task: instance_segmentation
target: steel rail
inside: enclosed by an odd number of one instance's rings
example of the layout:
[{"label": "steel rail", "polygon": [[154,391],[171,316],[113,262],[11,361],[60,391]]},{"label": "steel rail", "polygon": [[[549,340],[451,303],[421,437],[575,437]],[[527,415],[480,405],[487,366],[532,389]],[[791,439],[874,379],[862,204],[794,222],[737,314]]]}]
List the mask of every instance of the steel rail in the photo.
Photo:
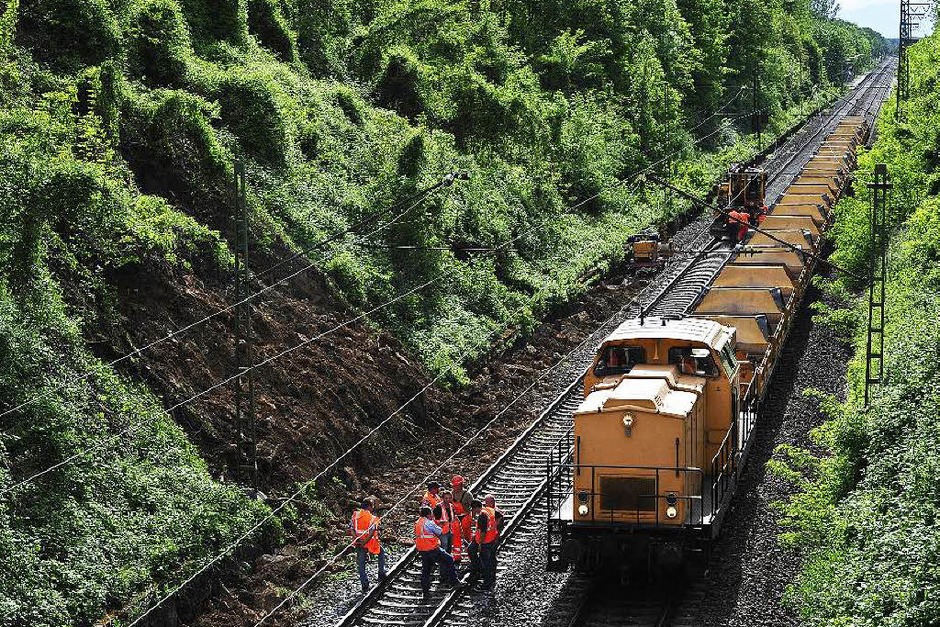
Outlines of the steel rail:
[{"label": "steel rail", "polygon": [[[513,443],[481,476],[469,489],[472,493],[476,493],[503,470],[517,453],[547,425],[556,414],[576,393],[576,388],[583,382],[580,376],[566,388]],[[413,547],[404,554],[388,573],[385,579],[369,591],[367,595],[337,623],[337,627],[349,627],[355,624],[373,607],[375,602],[416,562],[417,552]],[[512,528],[507,527],[502,534],[503,543],[518,524],[513,525],[519,518],[520,509],[512,515]],[[549,449],[558,441],[553,439],[550,444],[544,446]],[[531,499],[525,503],[531,503]]]}]

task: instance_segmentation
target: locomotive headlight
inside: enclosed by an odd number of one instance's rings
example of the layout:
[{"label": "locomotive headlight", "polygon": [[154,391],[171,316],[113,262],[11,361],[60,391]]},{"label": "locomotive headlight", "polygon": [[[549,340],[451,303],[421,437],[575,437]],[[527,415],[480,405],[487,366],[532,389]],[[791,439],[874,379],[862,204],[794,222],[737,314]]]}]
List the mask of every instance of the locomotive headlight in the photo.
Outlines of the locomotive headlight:
[{"label": "locomotive headlight", "polygon": [[622,423],[624,430],[624,435],[627,437],[631,437],[634,424],[634,416],[630,413],[626,413],[622,419]]},{"label": "locomotive headlight", "polygon": [[588,515],[589,509],[588,502],[589,498],[589,494],[586,490],[582,490],[578,492],[578,499],[579,503],[578,511],[579,515],[584,516]]},{"label": "locomotive headlight", "polygon": [[677,507],[678,501],[678,495],[674,492],[670,492],[665,495],[666,505],[667,503],[666,514],[667,518],[671,519],[675,519],[678,513]]}]

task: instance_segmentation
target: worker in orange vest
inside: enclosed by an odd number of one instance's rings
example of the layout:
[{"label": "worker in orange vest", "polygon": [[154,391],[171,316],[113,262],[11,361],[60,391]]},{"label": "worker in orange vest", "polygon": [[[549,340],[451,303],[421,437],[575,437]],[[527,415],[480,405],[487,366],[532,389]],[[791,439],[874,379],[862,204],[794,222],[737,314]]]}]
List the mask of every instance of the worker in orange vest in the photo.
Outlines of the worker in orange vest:
[{"label": "worker in orange vest", "polygon": [[[495,586],[497,565],[496,550],[499,532],[495,499],[492,499],[494,506],[487,505],[488,498],[480,506],[473,508],[475,523],[474,544],[476,548],[476,565],[475,573],[477,577],[482,576],[482,581],[474,588],[479,591],[490,591]],[[481,502],[475,500],[474,505]],[[472,571],[471,579],[475,578]]]},{"label": "worker in orange vest", "polygon": [[733,210],[728,213],[727,225],[730,234],[736,242],[740,242],[744,240],[748,232],[750,221],[750,214],[746,212]]},{"label": "worker in orange vest", "polygon": [[353,537],[353,545],[356,551],[357,557],[358,572],[363,592],[367,592],[370,586],[366,566],[366,562],[370,554],[378,556],[378,579],[383,580],[386,575],[386,555],[380,543],[378,530],[381,519],[373,514],[374,505],[371,499],[366,499],[361,502],[361,507],[353,513],[350,524],[350,532]]},{"label": "worker in orange vest", "polygon": [[429,595],[431,578],[434,566],[439,565],[441,569],[442,586],[452,588],[459,584],[452,556],[442,550],[440,540],[442,528],[433,521],[431,508],[423,505],[420,510],[420,516],[417,520],[414,527],[415,539],[415,546],[421,558],[421,587],[425,596]]},{"label": "worker in orange vest", "polygon": [[435,522],[440,526],[441,524],[441,513],[440,506],[443,500],[440,494],[440,485],[437,481],[432,481],[427,484],[427,490],[422,498],[421,505],[422,507],[426,506],[431,508]]},{"label": "worker in orange vest", "polygon": [[479,549],[477,529],[478,523],[483,505],[482,501],[473,498],[471,505],[471,511],[467,518],[469,525],[467,537],[468,541],[467,553],[469,557],[470,565],[468,581],[471,585],[475,585],[480,579],[482,572],[479,555]]},{"label": "worker in orange vest", "polygon": [[472,539],[471,534],[471,513],[473,497],[469,491],[464,488],[465,480],[461,475],[455,475],[451,481],[454,513],[456,518],[456,529],[452,523],[453,545],[452,553],[456,563],[462,562],[465,547],[469,547]]},{"label": "worker in orange vest", "polygon": [[423,507],[428,506],[433,510],[442,503],[442,498],[440,495],[440,484],[436,481],[432,481],[427,484],[427,490],[422,498],[421,505]]},{"label": "worker in orange vest", "polygon": [[484,498],[483,503],[484,508],[490,508],[493,510],[497,524],[497,538],[499,538],[505,521],[505,517],[502,511],[496,506],[495,496],[491,494],[487,494]]},{"label": "worker in orange vest", "polygon": [[453,554],[453,548],[455,544],[454,536],[459,536],[459,530],[453,505],[453,494],[446,490],[441,493],[442,501],[440,505],[440,514],[438,522],[443,531],[441,538],[442,547],[445,552],[450,553],[456,558]]}]

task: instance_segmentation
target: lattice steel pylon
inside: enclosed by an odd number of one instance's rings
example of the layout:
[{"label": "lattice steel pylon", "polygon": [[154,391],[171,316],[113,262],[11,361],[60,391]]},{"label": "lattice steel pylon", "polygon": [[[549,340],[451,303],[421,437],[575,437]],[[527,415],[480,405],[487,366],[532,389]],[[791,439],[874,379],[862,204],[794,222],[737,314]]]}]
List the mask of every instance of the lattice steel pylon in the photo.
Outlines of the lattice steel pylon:
[{"label": "lattice steel pylon", "polygon": [[241,478],[248,481],[254,490],[258,488],[256,413],[253,379],[254,370],[252,324],[248,256],[249,223],[246,196],[246,177],[243,163],[239,162],[235,164],[235,221],[236,239],[235,266],[235,360],[236,372],[240,375],[234,380],[236,441],[238,460],[238,473]]},{"label": "lattice steel pylon", "polygon": [[886,164],[880,163],[875,166],[874,181],[868,184],[872,191],[872,200],[870,214],[870,239],[872,246],[869,269],[869,306],[864,397],[865,408],[869,406],[872,386],[881,384],[884,368],[885,286],[887,271],[887,258],[888,238],[887,219],[888,193],[892,186],[889,180]]},{"label": "lattice steel pylon", "polygon": [[896,120],[900,121],[904,114],[904,102],[909,98],[910,78],[910,70],[907,49],[918,40],[914,33],[920,28],[921,21],[927,16],[932,2],[914,2],[910,0],[900,0],[900,11],[898,63],[896,111]]}]

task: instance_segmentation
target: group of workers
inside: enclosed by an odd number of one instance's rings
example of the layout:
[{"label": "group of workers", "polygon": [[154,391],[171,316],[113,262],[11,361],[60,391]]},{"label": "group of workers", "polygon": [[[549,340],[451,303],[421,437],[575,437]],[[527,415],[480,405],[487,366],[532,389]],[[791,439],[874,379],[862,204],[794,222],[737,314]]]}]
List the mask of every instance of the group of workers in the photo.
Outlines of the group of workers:
[{"label": "group of workers", "polygon": [[742,242],[746,237],[748,232],[751,227],[759,227],[764,221],[769,210],[766,205],[761,204],[750,209],[745,208],[733,209],[728,211],[726,221],[727,231],[730,238],[736,242]]},{"label": "group of workers", "polygon": [[[458,475],[451,479],[451,490],[442,491],[439,482],[430,482],[419,506],[419,516],[414,524],[414,542],[421,559],[421,587],[424,595],[429,596],[432,577],[435,569],[440,570],[440,586],[444,589],[451,589],[461,585],[458,569],[463,565],[465,556],[469,562],[467,582],[474,590],[487,591],[495,587],[497,563],[496,551],[504,518],[497,506],[493,495],[487,495],[481,500],[475,498],[465,487],[465,479]],[[376,555],[378,560],[378,577],[380,581],[386,577],[386,557],[379,538],[380,518],[374,514],[374,504],[367,498],[352,515],[350,529],[357,555],[358,572],[363,592],[367,592],[370,586],[366,565],[369,555]]]}]

